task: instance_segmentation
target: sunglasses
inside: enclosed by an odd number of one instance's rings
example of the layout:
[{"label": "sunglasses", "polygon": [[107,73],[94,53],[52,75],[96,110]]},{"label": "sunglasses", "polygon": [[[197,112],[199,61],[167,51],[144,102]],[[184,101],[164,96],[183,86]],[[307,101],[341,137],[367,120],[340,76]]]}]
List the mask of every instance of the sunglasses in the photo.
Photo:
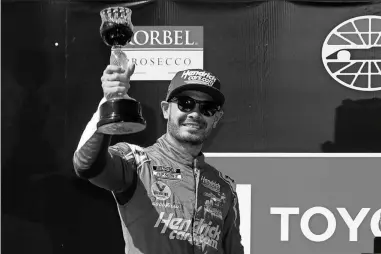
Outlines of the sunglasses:
[{"label": "sunglasses", "polygon": [[176,102],[178,106],[178,109],[183,112],[190,112],[195,109],[196,104],[198,104],[200,113],[208,117],[215,115],[215,113],[219,111],[221,107],[217,103],[210,101],[199,101],[187,96],[178,96],[180,97],[175,97],[168,102]]}]

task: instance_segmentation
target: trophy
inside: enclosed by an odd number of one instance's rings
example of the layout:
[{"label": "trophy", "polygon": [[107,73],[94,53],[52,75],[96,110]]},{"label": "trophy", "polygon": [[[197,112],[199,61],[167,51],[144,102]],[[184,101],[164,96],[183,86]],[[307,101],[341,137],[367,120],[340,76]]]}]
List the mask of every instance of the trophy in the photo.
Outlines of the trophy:
[{"label": "trophy", "polygon": [[[128,96],[126,92],[113,95],[104,103],[100,106],[100,119],[97,125],[98,131],[105,134],[114,135],[119,135],[135,133],[144,130],[146,126],[146,122],[142,115],[142,111],[140,103],[134,99]],[[110,64],[119,66],[126,70],[128,61],[126,54],[122,51],[122,47],[126,45],[131,39],[133,35],[133,26],[131,22],[131,15],[132,11],[128,8],[122,7],[110,7],[105,9],[101,10],[100,14],[102,21],[100,28],[100,34],[105,44],[112,47],[111,48]]]}]

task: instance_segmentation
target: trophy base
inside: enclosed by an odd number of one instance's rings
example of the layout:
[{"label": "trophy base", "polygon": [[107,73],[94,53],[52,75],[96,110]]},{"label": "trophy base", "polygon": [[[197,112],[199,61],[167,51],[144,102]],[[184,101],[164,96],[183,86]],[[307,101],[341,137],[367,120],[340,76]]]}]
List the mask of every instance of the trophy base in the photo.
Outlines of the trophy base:
[{"label": "trophy base", "polygon": [[146,122],[142,116],[141,111],[141,107],[140,103],[135,100],[131,99],[113,99],[108,101],[107,101],[100,106],[100,119],[97,125],[98,132],[105,134],[112,135],[121,135],[130,134],[142,131],[146,128]]},{"label": "trophy base", "polygon": [[113,135],[122,135],[136,133],[141,131],[145,129],[146,125],[132,122],[114,122],[116,123],[112,123],[101,125],[103,126],[98,127],[98,132],[100,132],[104,134]]}]

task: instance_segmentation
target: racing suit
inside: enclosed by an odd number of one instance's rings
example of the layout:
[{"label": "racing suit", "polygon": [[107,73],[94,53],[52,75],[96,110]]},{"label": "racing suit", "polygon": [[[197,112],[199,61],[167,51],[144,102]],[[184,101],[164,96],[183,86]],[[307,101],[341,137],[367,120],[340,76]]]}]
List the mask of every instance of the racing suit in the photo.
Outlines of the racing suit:
[{"label": "racing suit", "polygon": [[165,134],[158,139],[156,143],[146,148],[122,142],[109,147],[110,136],[96,133],[97,112],[92,119],[88,124],[73,158],[74,167],[77,175],[88,180],[98,186],[111,191],[116,201],[120,217],[125,245],[125,253],[139,254],[202,253],[215,254],[213,253],[240,254],[244,253],[239,230],[240,220],[237,198],[234,181],[205,162],[203,153],[195,158],[176,149],[170,142]]}]

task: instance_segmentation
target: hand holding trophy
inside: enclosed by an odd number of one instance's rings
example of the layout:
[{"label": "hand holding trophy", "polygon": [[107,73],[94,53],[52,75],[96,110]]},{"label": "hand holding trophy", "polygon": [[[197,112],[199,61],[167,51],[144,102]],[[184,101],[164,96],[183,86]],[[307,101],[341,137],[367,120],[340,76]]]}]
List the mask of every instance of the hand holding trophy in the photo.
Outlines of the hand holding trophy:
[{"label": "hand holding trophy", "polygon": [[[119,135],[135,133],[144,130],[146,126],[146,122],[142,116],[142,112],[140,103],[134,99],[128,96],[126,92],[119,92],[107,98],[107,101],[100,106],[100,119],[97,125],[98,131],[105,134],[114,135]],[[100,14],[102,21],[100,29],[100,34],[105,44],[111,47],[110,65],[118,66],[127,71],[128,61],[126,54],[122,51],[122,47],[126,45],[131,39],[133,35],[133,26],[131,22],[131,15],[132,11],[128,8],[122,7],[109,7],[101,11]]]}]

